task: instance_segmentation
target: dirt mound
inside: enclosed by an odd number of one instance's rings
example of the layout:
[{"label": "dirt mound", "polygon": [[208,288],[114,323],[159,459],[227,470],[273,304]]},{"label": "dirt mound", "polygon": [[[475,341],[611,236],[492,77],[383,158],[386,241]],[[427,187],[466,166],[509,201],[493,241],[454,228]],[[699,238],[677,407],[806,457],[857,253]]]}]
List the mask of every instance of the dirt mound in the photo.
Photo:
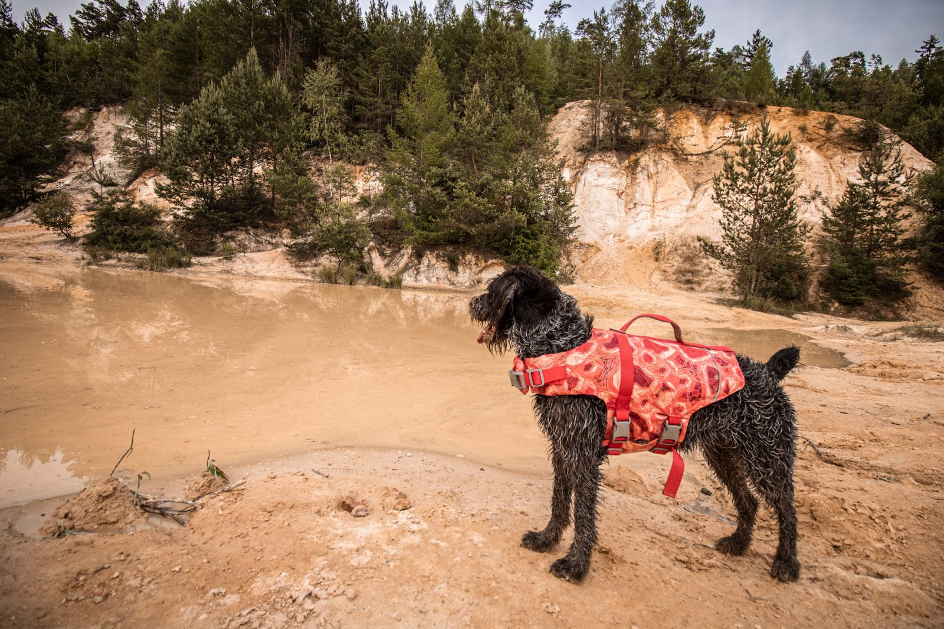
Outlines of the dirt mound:
[{"label": "dirt mound", "polygon": [[630,495],[640,495],[646,491],[643,479],[639,474],[627,468],[621,467],[613,467],[605,472],[603,483],[619,492]]},{"label": "dirt mound", "polygon": [[210,493],[224,488],[228,485],[227,481],[220,477],[215,475],[206,469],[201,475],[188,483],[185,490],[185,495],[188,500],[195,500]]},{"label": "dirt mound", "polygon": [[45,536],[60,537],[70,531],[79,532],[109,529],[121,529],[142,521],[147,516],[135,505],[134,492],[112,476],[96,485],[85,489],[59,507],[41,531]]},{"label": "dirt mound", "polygon": [[902,380],[912,380],[922,377],[923,373],[919,370],[900,362],[884,359],[880,359],[856,364],[847,368],[848,371],[861,375],[869,376],[887,380],[897,381]]}]

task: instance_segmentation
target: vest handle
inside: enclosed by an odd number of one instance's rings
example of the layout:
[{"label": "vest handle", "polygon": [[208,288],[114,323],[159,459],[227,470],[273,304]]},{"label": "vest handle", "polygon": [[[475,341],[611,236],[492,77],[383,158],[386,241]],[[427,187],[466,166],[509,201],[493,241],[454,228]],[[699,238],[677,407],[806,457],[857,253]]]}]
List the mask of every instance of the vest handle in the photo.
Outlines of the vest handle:
[{"label": "vest handle", "polygon": [[673,321],[665,316],[653,314],[640,314],[632,319],[621,328],[620,331],[626,333],[627,330],[632,323],[641,318],[650,318],[659,321],[671,324],[673,328],[676,341],[681,344],[686,344],[682,337],[681,327]]}]

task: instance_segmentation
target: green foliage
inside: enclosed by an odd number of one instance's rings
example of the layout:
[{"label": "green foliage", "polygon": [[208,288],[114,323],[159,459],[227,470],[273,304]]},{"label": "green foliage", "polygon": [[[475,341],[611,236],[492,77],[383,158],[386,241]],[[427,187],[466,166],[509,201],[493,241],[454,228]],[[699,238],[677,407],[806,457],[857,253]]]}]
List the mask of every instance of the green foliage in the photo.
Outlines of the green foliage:
[{"label": "green foliage", "polygon": [[231,242],[226,242],[221,245],[218,252],[220,256],[226,260],[230,260],[234,257],[237,252],[236,248]]},{"label": "green foliage", "polygon": [[748,137],[739,141],[737,155],[726,157],[722,172],[713,178],[714,193],[713,199],[722,209],[722,243],[713,243],[700,239],[705,252],[716,259],[734,275],[734,287],[742,299],[748,301],[761,297],[785,301],[801,300],[806,297],[809,269],[803,241],[809,229],[798,217],[795,195],[797,185],[795,173],[795,155],[790,146],[791,136],[773,134],[767,117],[763,115],[760,123]]},{"label": "green foliage", "polygon": [[72,199],[68,193],[62,191],[49,195],[35,203],[30,208],[33,214],[31,221],[46,229],[58,233],[69,240],[73,238],[73,230],[72,221],[75,211]]},{"label": "green foliage", "polygon": [[56,167],[65,153],[66,122],[53,101],[31,85],[25,92],[17,96],[0,100],[0,213],[10,210],[29,200],[33,196],[38,185],[49,179],[46,175]]},{"label": "green foliage", "polygon": [[223,480],[228,483],[229,480],[226,474],[216,465],[215,460],[210,458],[210,452],[208,449],[208,454],[206,466],[206,470],[212,474],[214,478]]},{"label": "green foliage", "polygon": [[[252,49],[246,59],[238,64],[220,83],[207,86],[195,101],[182,109],[178,117],[176,133],[168,142],[165,164],[169,184],[158,188],[159,194],[174,202],[180,210],[211,230],[222,230],[258,217],[275,214],[276,197],[271,178],[283,162],[295,162],[299,159],[301,119],[292,102],[291,96],[279,76],[267,78],[255,53]],[[268,203],[263,184],[269,180]]]},{"label": "green foliage", "polygon": [[338,260],[339,264],[359,265],[363,263],[365,250],[371,235],[369,228],[357,218],[352,207],[345,205],[338,205],[332,215],[323,216],[320,222],[310,228],[305,236],[291,244],[290,249],[297,258],[304,259],[321,255],[328,255]]},{"label": "green foliage", "polygon": [[824,246],[829,262],[822,285],[825,291],[843,305],[855,307],[864,305],[869,300],[889,304],[910,295],[903,266],[907,259],[907,243],[903,240],[906,196],[905,191],[910,179],[902,163],[900,152],[894,143],[883,139],[863,154],[859,167],[860,182],[849,181],[843,197],[823,215]]},{"label": "green foliage", "polygon": [[942,328],[934,325],[910,325],[899,327],[889,331],[894,334],[900,333],[910,337],[922,340],[940,342],[945,338]]},{"label": "green foliage", "polygon": [[116,187],[118,184],[111,172],[102,165],[100,164],[87,171],[87,175],[90,180],[98,185],[100,189],[99,194],[103,193],[105,187]]},{"label": "green foliage", "polygon": [[709,55],[715,35],[714,29],[703,33],[698,32],[705,22],[704,12],[700,7],[691,5],[688,0],[666,0],[658,12],[653,15],[651,25],[654,47],[651,58],[655,96],[667,100],[686,99],[704,99],[710,94],[709,75]]},{"label": "green foliage", "polygon": [[318,148],[322,150],[332,159],[332,152],[336,153],[347,144],[345,130],[348,125],[348,118],[344,105],[347,96],[336,68],[328,60],[322,59],[317,63],[316,68],[306,73],[303,85],[302,101],[309,111],[307,135],[309,140]]},{"label": "green foliage", "polygon": [[916,178],[913,198],[922,217],[922,225],[916,240],[918,262],[931,277],[941,281],[943,276],[943,226],[945,219],[943,212],[943,192],[945,185],[943,178],[943,161],[940,157],[931,171],[926,171]]},{"label": "green foliage", "polygon": [[534,100],[524,88],[513,91],[508,106],[494,105],[478,85],[473,86],[458,108],[450,107],[447,85],[432,52],[428,50],[403,98],[399,113],[401,131],[391,133],[392,148],[383,167],[384,192],[380,200],[384,209],[375,221],[375,234],[388,242],[424,247],[444,245],[461,246],[494,253],[510,263],[530,263],[554,274],[573,227],[570,192],[552,158]]},{"label": "green foliage", "polygon": [[[214,83],[204,89],[195,101],[182,109],[178,119],[178,128],[168,147],[165,162],[165,173],[170,181],[170,186],[158,188],[159,194],[173,201],[182,209],[197,213],[223,212],[220,202],[221,198],[235,193],[238,170],[235,157],[242,147],[234,115],[225,107],[223,90]],[[192,197],[194,204],[188,208],[187,204]]]},{"label": "green foliage", "polygon": [[325,265],[318,268],[318,273],[319,279],[322,283],[331,284],[335,284],[338,274],[338,270],[336,266]]},{"label": "green foliage", "polygon": [[761,104],[768,104],[775,97],[774,82],[774,73],[770,62],[768,45],[763,41],[752,56],[749,69],[744,76],[744,92],[747,98],[751,99]]},{"label": "green foliage", "polygon": [[137,253],[147,253],[151,249],[165,248],[174,246],[173,240],[161,222],[159,209],[152,205],[135,201],[130,195],[120,192],[98,198],[92,207],[94,212],[91,224],[91,231],[83,238],[83,243],[87,250],[99,252],[103,250]]},{"label": "green foliage", "polygon": [[[307,3],[155,0],[145,7],[113,0],[90,0],[65,23],[32,9],[18,26],[7,0],[0,4],[0,95],[0,213],[27,203],[63,157],[65,126],[60,113],[70,107],[123,103],[131,122],[115,139],[122,163],[133,175],[161,166],[171,180],[161,191],[176,207],[178,232],[191,252],[215,252],[221,231],[244,225],[283,222],[305,241],[316,230],[342,230],[327,239],[348,240],[340,225],[363,228],[334,207],[348,198],[333,166],[338,155],[379,164],[387,190],[361,218],[377,240],[420,247],[447,246],[489,252],[509,261],[531,261],[553,271],[572,231],[571,199],[547,144],[542,117],[568,101],[588,99],[594,104],[587,136],[592,149],[633,151],[660,137],[655,108],[722,97],[857,115],[867,120],[865,140],[883,125],[935,160],[943,147],[942,49],[935,35],[920,44],[915,61],[892,67],[859,51],[817,64],[808,54],[780,80],[773,77],[769,57],[774,43],[757,30],[745,45],[712,50],[713,31],[703,31],[705,12],[688,0],[619,0],[572,31],[560,21],[566,2],[552,2],[537,33],[524,21],[528,1],[467,3],[459,12],[451,0],[438,1],[429,16],[421,3],[404,10],[385,2],[369,2],[363,14],[355,0],[313,0]],[[769,268],[768,288],[781,296],[799,292],[803,277],[790,265]],[[922,264],[934,266],[936,235],[921,235]],[[328,167],[303,160],[300,149],[307,144],[329,159]],[[303,117],[294,109],[294,100],[306,109]]]},{"label": "green foliage", "polygon": [[143,269],[160,272],[170,268],[183,268],[191,265],[191,256],[182,249],[175,246],[167,246],[163,247],[153,247],[148,249],[145,258],[139,262],[138,266]]}]

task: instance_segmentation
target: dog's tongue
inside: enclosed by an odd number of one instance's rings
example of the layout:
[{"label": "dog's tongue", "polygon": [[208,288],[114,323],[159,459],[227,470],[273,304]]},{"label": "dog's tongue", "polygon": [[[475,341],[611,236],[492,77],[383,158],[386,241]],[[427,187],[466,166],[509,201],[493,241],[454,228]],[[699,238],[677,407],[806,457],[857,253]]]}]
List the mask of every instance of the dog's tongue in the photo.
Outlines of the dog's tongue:
[{"label": "dog's tongue", "polygon": [[481,329],[477,339],[477,343],[481,344],[489,340],[493,335],[495,330],[493,326],[486,326]]}]

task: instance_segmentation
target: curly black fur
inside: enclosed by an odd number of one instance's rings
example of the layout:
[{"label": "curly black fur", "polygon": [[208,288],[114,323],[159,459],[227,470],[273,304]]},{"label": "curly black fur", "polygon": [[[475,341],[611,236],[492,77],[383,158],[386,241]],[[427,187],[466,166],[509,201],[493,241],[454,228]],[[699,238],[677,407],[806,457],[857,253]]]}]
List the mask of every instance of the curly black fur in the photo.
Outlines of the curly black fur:
[{"label": "curly black fur", "polygon": [[[700,446],[710,467],[732,495],[739,519],[734,533],[716,542],[718,551],[741,556],[750,546],[758,505],[756,494],[778,515],[780,537],[770,575],[784,582],[797,580],[800,568],[796,553],[797,521],[794,502],[793,471],[795,455],[795,410],[778,382],[799,362],[799,349],[791,347],[780,350],[765,365],[738,355],[747,384],[740,391],[692,414],[682,450],[686,452]],[[573,510],[574,540],[566,555],[551,564],[551,572],[562,579],[581,581],[589,570],[592,547],[597,541],[596,510],[602,463],[607,456],[600,444],[606,431],[606,405],[597,397],[580,395],[551,397],[535,395],[534,408],[541,427],[549,439],[554,475],[551,518],[544,530],[525,533],[522,545],[540,553],[555,547],[570,522]],[[580,312],[575,299],[565,293],[533,267],[513,267],[490,281],[486,292],[470,300],[470,316],[484,325],[482,339],[491,351],[501,353],[512,349],[525,358],[570,350],[590,339],[593,317]]]}]

